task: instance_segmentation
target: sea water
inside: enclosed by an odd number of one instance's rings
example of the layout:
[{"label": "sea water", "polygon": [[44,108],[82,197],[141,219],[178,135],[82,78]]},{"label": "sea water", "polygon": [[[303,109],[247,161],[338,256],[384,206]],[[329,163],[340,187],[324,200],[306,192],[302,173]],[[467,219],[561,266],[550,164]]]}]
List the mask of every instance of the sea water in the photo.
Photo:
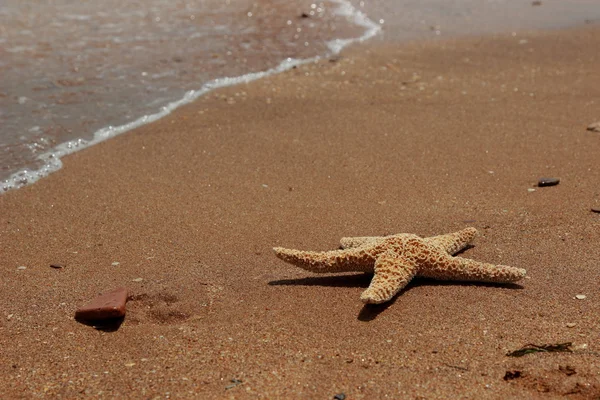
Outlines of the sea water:
[{"label": "sea water", "polygon": [[0,193],[32,183],[61,167],[61,157],[162,117],[178,107],[216,88],[253,80],[337,53],[349,44],[377,37],[386,37],[393,40],[566,26],[598,21],[600,17],[600,0],[544,0],[537,2],[514,0],[379,0],[328,0],[319,2],[299,0],[107,0],[93,2],[66,0],[1,0],[0,5]]}]

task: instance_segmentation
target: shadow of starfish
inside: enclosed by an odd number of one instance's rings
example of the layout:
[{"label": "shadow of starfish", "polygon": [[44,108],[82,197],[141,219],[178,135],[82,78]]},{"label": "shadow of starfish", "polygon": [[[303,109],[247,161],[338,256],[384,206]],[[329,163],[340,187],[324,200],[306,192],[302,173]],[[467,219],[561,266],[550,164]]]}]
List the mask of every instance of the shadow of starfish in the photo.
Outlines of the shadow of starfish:
[{"label": "shadow of starfish", "polygon": [[386,303],[378,304],[364,304],[357,317],[358,320],[364,322],[369,322],[375,319],[384,311],[393,304],[394,304],[397,298],[397,297]]},{"label": "shadow of starfish", "polygon": [[277,280],[268,282],[268,285],[275,286],[285,285],[300,286],[317,286],[340,287],[367,287],[372,279],[373,275],[372,273],[358,273],[360,274],[320,276]]},{"label": "shadow of starfish", "polygon": [[[356,287],[368,287],[373,275],[372,273],[361,273],[363,274],[320,276],[278,280],[267,282],[271,286],[312,286],[343,287],[349,288]],[[402,293],[407,291],[414,287],[427,286],[456,286],[497,287],[515,289],[524,289],[522,285],[514,283],[500,283],[467,281],[442,281],[429,278],[418,277],[408,284]]]},{"label": "shadow of starfish", "polygon": [[[296,286],[316,286],[339,287],[344,287],[348,288],[357,287],[363,288],[368,286],[372,278],[372,274],[364,273],[365,274],[323,276],[292,279],[287,279],[272,281],[267,284],[272,286],[289,285]],[[409,291],[414,288],[422,286],[470,286],[504,288],[520,290],[525,289],[521,285],[513,283],[466,282],[454,281],[442,281],[424,278],[417,278],[409,283],[400,293],[404,293]],[[394,297],[391,301],[380,304],[364,304],[359,313],[357,319],[363,322],[369,322],[377,318],[380,314],[397,301],[398,297]]]}]

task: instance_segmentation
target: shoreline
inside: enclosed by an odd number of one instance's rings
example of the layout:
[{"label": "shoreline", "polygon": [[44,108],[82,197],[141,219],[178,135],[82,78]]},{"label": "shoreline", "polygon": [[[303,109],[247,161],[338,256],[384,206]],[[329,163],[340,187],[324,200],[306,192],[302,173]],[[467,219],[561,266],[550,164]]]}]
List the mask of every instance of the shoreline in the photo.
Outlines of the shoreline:
[{"label": "shoreline", "polygon": [[[391,397],[411,398],[561,396],[588,398],[600,394],[598,322],[594,318],[600,311],[597,288],[598,218],[588,208],[598,205],[597,134],[586,131],[586,126],[599,120],[597,99],[599,26],[553,32],[347,48],[338,59],[303,66],[244,85],[220,89],[176,110],[170,116],[64,158],[64,169],[32,185],[0,196],[0,247],[5,250],[0,301],[7,306],[0,320],[2,354],[0,393],[7,397],[52,396],[254,398],[331,398],[340,392],[353,399]],[[365,275],[317,276],[278,261],[270,250],[275,246],[316,250],[335,249],[340,237],[408,232],[426,236],[475,226],[481,234],[462,256],[486,262],[526,268],[530,277],[517,287],[418,280],[387,305],[363,308],[358,296],[370,280]],[[131,291],[125,321],[116,332],[99,332],[73,320],[74,310],[99,292],[124,285]],[[529,343],[559,343],[573,341],[574,353],[551,353],[512,358],[505,354]],[[538,178],[561,177],[558,187],[535,187]],[[520,371],[520,377],[504,380],[507,371]],[[55,262],[66,265],[61,271],[47,267]]]},{"label": "shoreline", "polygon": [[[154,112],[136,117],[118,126],[107,125],[93,132],[84,132],[81,137],[60,143],[36,156],[35,161],[42,164],[38,169],[23,168],[13,173],[6,179],[0,179],[0,194],[32,184],[52,173],[56,172],[62,168],[62,158],[74,153],[130,131],[136,128],[156,121],[167,116],[183,105],[188,104],[213,91],[222,88],[247,83],[268,76],[281,73],[298,66],[335,56],[348,46],[357,43],[361,43],[377,35],[381,31],[381,27],[371,20],[345,0],[330,0],[338,7],[333,11],[333,15],[351,20],[353,26],[366,29],[360,36],[347,38],[339,38],[328,40],[323,43],[325,53],[303,58],[284,58],[276,65],[263,70],[247,72],[238,76],[222,76],[204,82],[201,87],[186,91],[182,97],[171,101]],[[83,138],[91,135],[90,139]]]},{"label": "shoreline", "polygon": [[[61,158],[67,155],[129,131],[137,127],[168,115],[171,111],[219,87],[229,85],[232,80],[237,84],[264,74],[277,73],[296,65],[334,56],[346,46],[363,41],[382,32],[374,43],[409,43],[413,41],[448,41],[505,34],[511,31],[513,35],[565,29],[598,22],[594,14],[600,11],[600,7],[589,4],[578,4],[576,0],[571,6],[557,3],[522,4],[518,5],[501,3],[483,5],[459,4],[460,12],[454,14],[433,0],[421,7],[417,6],[397,7],[394,2],[381,2],[374,6],[351,0],[331,0],[337,7],[334,16],[352,17],[352,26],[366,28],[362,36],[343,39],[325,40],[320,46],[329,49],[329,53],[307,58],[294,58],[282,61],[276,66],[266,65],[264,70],[240,75],[228,75],[207,81],[199,87],[194,85],[181,98],[171,97],[172,101],[157,109],[131,113],[127,118],[117,123],[110,123],[110,118],[100,129],[96,127],[89,131],[82,131],[78,137],[69,136],[63,137],[41,136],[27,145],[33,154],[20,154],[21,160],[29,160],[29,165],[25,165],[8,177],[4,174],[0,182],[0,194],[31,184],[62,168]],[[69,128],[59,124],[51,128],[71,132]],[[39,132],[40,126],[34,125],[29,132]],[[19,101],[26,102],[32,100],[22,96]],[[49,149],[50,143],[59,143]],[[79,89],[85,92],[87,87],[83,86]],[[74,93],[62,93],[67,97]],[[86,81],[82,76],[77,81]],[[33,163],[42,165],[33,168]],[[8,159],[6,165],[12,165]],[[176,57],[179,63],[182,58]],[[8,142],[9,147],[15,145]],[[35,160],[30,159],[35,154]],[[424,8],[429,12],[423,13]]]}]

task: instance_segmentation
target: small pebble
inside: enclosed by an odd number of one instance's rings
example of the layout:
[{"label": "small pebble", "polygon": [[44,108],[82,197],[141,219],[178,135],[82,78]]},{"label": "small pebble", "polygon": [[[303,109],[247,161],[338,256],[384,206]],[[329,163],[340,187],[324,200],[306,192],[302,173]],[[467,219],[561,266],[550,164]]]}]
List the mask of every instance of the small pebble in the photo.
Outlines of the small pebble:
[{"label": "small pebble", "polygon": [[116,262],[114,262],[110,265],[114,266],[117,266],[121,263],[114,261]]},{"label": "small pebble", "polygon": [[595,213],[600,213],[600,208],[594,208],[596,207],[592,208],[591,207],[591,211]]},{"label": "small pebble", "polygon": [[576,323],[566,323],[566,327],[571,328],[576,326]]},{"label": "small pebble", "polygon": [[528,188],[528,190],[527,188],[528,192],[534,192],[537,190],[533,188]]},{"label": "small pebble", "polygon": [[64,268],[64,265],[60,264],[51,264],[50,267],[56,269],[60,269]]},{"label": "small pebble", "polygon": [[591,124],[587,127],[588,132],[589,131],[596,132],[600,132],[600,122],[596,122]]},{"label": "small pebble", "polygon": [[559,178],[540,178],[538,182],[538,187],[554,186],[559,184],[560,180]]},{"label": "small pebble", "polygon": [[586,295],[582,294],[579,294],[575,296],[575,299],[581,300],[586,299]]},{"label": "small pebble", "polygon": [[28,268],[25,266],[19,266],[18,265],[17,270],[24,270]]},{"label": "small pebble", "polygon": [[335,395],[334,395],[333,399],[336,400],[344,400],[346,399],[346,395],[343,393],[339,393]]},{"label": "small pebble", "polygon": [[131,281],[136,282],[142,282],[143,280],[143,278],[135,278]]}]

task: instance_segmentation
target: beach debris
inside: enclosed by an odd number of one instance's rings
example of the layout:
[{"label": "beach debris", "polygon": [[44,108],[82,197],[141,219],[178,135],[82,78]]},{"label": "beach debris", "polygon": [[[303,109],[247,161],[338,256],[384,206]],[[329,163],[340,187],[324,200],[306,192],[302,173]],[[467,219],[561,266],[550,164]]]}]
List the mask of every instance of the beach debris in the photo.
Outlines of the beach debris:
[{"label": "beach debris", "polygon": [[64,268],[64,265],[62,264],[50,264],[50,268],[56,269],[60,269]]},{"label": "beach debris", "polygon": [[113,263],[112,261],[111,266],[116,266],[120,265],[120,263],[116,261],[114,262]]},{"label": "beach debris", "polygon": [[138,283],[143,281],[143,278],[139,277],[137,278],[132,279],[133,282],[138,282]]},{"label": "beach debris", "polygon": [[587,296],[583,294],[578,294],[576,295],[575,295],[574,299],[582,300],[586,299]]},{"label": "beach debris", "polygon": [[600,132],[600,121],[598,122],[597,122],[590,124],[587,128],[588,131],[596,132]]},{"label": "beach debris", "polygon": [[122,286],[111,291],[102,294],[95,298],[87,305],[76,310],[75,317],[76,320],[89,321],[94,321],[121,318],[125,316],[126,309],[125,308],[127,300],[127,289]]},{"label": "beach debris", "polygon": [[576,323],[572,323],[573,322],[569,323],[566,323],[565,326],[569,328],[575,327],[576,325]]},{"label": "beach debris", "polygon": [[300,18],[310,18],[310,15],[307,13],[303,12],[302,14],[301,12]]},{"label": "beach debris", "polygon": [[469,369],[468,368],[457,365],[453,365],[448,363],[444,363],[441,365],[444,365],[450,368],[451,368],[462,371],[469,371]]},{"label": "beach debris", "polygon": [[537,190],[533,188],[529,188],[527,189],[529,193],[534,192]]},{"label": "beach debris", "polygon": [[510,357],[521,357],[527,354],[535,353],[540,352],[572,352],[571,345],[572,347],[572,342],[564,342],[566,343],[550,344],[537,345],[535,344],[529,344],[517,350],[505,354]]},{"label": "beach debris", "polygon": [[566,366],[559,365],[559,371],[563,373],[568,376],[570,376],[576,374],[576,371],[572,366],[568,365],[564,365]]},{"label": "beach debris", "polygon": [[540,0],[535,0],[531,2],[532,6],[540,6],[542,5],[542,1]]},{"label": "beach debris", "polygon": [[507,381],[520,378],[523,376],[522,371],[518,370],[507,370],[503,378],[506,382]]},{"label": "beach debris", "polygon": [[554,186],[559,184],[560,180],[559,178],[555,178],[548,177],[544,178],[540,178],[538,181],[538,186],[541,187]]},{"label": "beach debris", "polygon": [[339,393],[335,395],[334,394],[333,399],[336,400],[345,400],[346,398],[346,397],[345,393]]},{"label": "beach debris", "polygon": [[17,270],[25,270],[28,268],[25,266],[19,266],[18,265]]},{"label": "beach debris", "polygon": [[225,387],[226,391],[227,390],[231,389],[243,383],[243,381],[236,378],[230,380],[231,384]]},{"label": "beach debris", "polygon": [[416,276],[438,279],[503,283],[515,282],[523,278],[526,273],[525,269],[484,263],[464,258],[451,256],[469,245],[478,232],[475,228],[467,228],[458,232],[426,238],[406,233],[387,236],[361,237],[343,237],[340,242],[342,249],[323,252],[293,250],[277,247],[273,249],[277,257],[300,268],[317,273],[329,273],[358,271],[375,273],[369,287],[361,295],[361,300],[367,304],[380,304],[390,300]]},{"label": "beach debris", "polygon": [[591,210],[592,212],[596,213],[600,213],[600,208],[592,207]]}]

